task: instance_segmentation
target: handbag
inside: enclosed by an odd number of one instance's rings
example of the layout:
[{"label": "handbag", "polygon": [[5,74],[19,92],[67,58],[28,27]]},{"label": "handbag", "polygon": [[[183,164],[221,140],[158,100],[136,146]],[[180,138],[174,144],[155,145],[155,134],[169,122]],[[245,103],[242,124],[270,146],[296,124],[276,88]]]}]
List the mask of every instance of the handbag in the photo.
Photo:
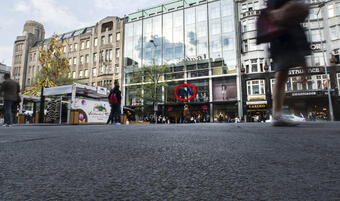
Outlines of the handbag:
[{"label": "handbag", "polygon": [[287,30],[286,28],[278,25],[274,24],[272,20],[269,16],[269,9],[262,9],[260,15],[257,20],[256,25],[257,31],[256,42],[257,46],[258,44],[270,42],[274,40],[285,33]]}]

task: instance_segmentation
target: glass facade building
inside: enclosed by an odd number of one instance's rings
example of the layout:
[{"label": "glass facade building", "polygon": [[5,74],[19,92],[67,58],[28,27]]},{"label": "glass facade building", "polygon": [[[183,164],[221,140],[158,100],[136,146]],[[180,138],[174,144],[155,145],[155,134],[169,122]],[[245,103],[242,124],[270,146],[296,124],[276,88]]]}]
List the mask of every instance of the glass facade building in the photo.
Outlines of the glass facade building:
[{"label": "glass facade building", "polygon": [[[195,98],[187,102],[194,113],[204,116],[206,121],[217,120],[220,113],[225,116],[237,116],[237,86],[236,82],[238,61],[237,53],[238,49],[236,10],[234,0],[180,0],[159,5],[151,8],[143,9],[129,15],[125,25],[124,52],[125,84],[125,105],[130,106],[142,105],[142,101],[134,99],[134,91],[129,91],[128,86],[142,83],[132,83],[130,79],[131,74],[135,68],[139,68],[145,65],[168,65],[172,70],[165,75],[163,80],[168,84],[167,89],[163,89],[164,95],[162,109],[159,113],[169,116],[171,121],[180,122],[182,118],[181,113],[184,103],[175,99],[174,90],[180,84],[187,83],[196,86],[197,94]],[[171,114],[167,114],[169,106],[174,109]]]}]

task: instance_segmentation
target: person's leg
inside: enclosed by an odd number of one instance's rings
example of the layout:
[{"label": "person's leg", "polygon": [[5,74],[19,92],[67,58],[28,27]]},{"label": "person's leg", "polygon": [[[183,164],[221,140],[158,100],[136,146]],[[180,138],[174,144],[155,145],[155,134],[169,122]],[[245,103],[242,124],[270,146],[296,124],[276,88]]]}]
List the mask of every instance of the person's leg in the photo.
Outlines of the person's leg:
[{"label": "person's leg", "polygon": [[11,112],[9,105],[10,107],[9,103],[10,102],[5,100],[4,103],[4,124],[8,124],[10,123],[9,120],[10,115],[9,117],[10,110]]},{"label": "person's leg", "polygon": [[288,77],[288,68],[287,70],[275,72],[275,82],[274,86],[272,99],[273,101],[273,106],[272,111],[273,119],[277,119],[281,116],[282,110],[282,106],[284,101],[285,95],[285,87]]},{"label": "person's leg", "polygon": [[121,107],[119,103],[117,106],[117,118],[116,122],[119,123],[121,123]]},{"label": "person's leg", "polygon": [[12,102],[12,108],[11,106],[12,110],[11,113],[12,111],[12,124],[17,124],[17,118],[16,117],[17,113],[17,109],[18,105],[17,102]]},{"label": "person's leg", "polygon": [[111,107],[110,114],[108,120],[107,119],[107,124],[111,123],[109,122],[113,123],[112,118],[113,120],[113,109],[111,105]]}]

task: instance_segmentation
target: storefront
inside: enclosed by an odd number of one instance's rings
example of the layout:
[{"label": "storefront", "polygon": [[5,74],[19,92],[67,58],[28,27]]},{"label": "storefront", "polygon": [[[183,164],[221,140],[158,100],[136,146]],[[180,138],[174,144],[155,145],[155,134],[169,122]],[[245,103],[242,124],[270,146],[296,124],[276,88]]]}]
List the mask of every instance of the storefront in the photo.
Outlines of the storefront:
[{"label": "storefront", "polygon": [[269,118],[269,114],[270,116],[268,109],[267,101],[248,101],[246,104],[246,114],[247,118],[246,121],[249,122],[262,122]]},{"label": "storefront", "polygon": [[[197,120],[195,121],[198,122],[209,122],[210,118],[210,114],[209,113],[210,108],[208,103],[188,103],[189,108],[190,116]],[[183,123],[184,118],[183,117],[184,105],[186,104],[182,103],[181,104],[171,105],[167,105],[164,107],[165,111],[164,115],[169,119],[171,123]]]},{"label": "storefront", "polygon": [[329,120],[329,105],[328,100],[327,91],[304,91],[300,92],[295,92],[287,93],[286,96],[285,104],[286,108],[286,113],[293,114],[299,116],[307,118],[305,119],[311,118],[311,116],[317,120]]}]

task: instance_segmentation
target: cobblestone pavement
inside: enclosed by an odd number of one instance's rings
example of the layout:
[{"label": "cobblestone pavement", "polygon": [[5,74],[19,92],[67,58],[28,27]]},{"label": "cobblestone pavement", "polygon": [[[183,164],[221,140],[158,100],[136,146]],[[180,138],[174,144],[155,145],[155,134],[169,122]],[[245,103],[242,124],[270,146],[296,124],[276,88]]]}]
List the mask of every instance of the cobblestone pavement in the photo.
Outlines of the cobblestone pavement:
[{"label": "cobblestone pavement", "polygon": [[153,200],[300,200],[340,200],[340,123],[307,123],[291,128],[274,128],[267,124],[199,124],[171,125],[69,126],[21,126],[9,128],[0,128],[0,200]]}]

